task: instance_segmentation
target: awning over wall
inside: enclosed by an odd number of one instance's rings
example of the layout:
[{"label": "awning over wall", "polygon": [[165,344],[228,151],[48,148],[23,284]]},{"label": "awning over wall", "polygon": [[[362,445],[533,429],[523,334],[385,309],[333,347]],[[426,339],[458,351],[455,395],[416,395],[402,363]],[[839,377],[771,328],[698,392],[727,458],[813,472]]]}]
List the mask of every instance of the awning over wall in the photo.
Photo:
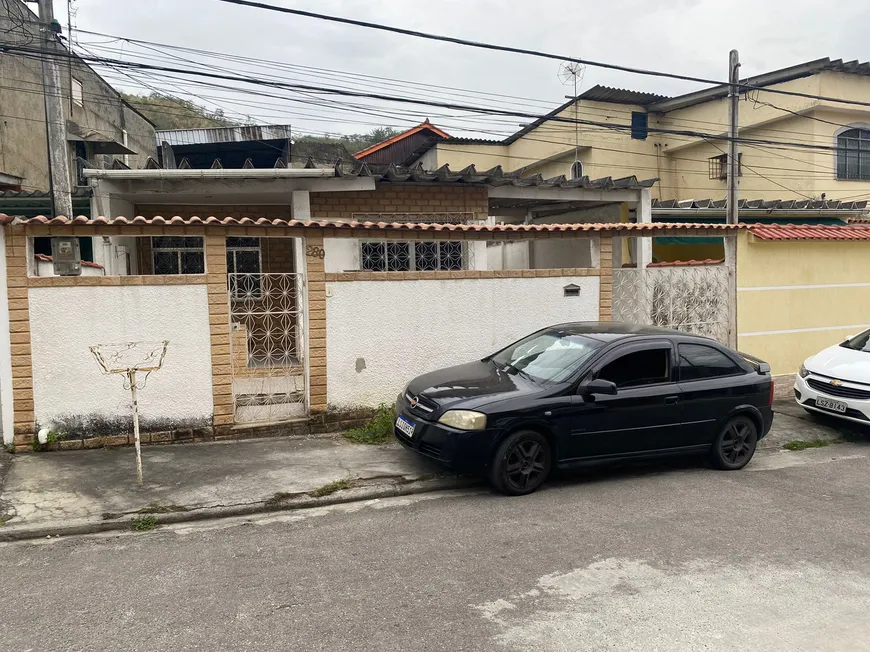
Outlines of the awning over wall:
[{"label": "awning over wall", "polygon": [[94,154],[131,154],[135,156],[136,152],[107,136],[94,130],[82,126],[71,120],[67,120],[67,140],[74,142],[76,141],[89,143]]}]

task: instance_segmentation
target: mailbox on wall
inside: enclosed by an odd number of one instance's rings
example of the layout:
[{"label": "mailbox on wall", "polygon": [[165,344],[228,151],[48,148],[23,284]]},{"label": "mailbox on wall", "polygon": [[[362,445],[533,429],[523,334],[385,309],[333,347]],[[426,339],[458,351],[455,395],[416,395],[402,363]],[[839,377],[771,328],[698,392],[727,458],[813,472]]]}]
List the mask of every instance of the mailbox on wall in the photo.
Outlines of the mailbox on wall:
[{"label": "mailbox on wall", "polygon": [[59,276],[77,276],[82,274],[82,268],[80,246],[78,238],[74,237],[54,237],[51,242],[54,273]]}]

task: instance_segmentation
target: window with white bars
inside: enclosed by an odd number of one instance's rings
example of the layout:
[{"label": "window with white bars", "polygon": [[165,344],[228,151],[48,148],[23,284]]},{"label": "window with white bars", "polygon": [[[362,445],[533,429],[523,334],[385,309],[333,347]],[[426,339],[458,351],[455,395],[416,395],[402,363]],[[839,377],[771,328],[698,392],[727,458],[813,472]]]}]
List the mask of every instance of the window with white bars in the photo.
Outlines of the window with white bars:
[{"label": "window with white bars", "polygon": [[365,271],[455,271],[468,269],[467,250],[465,243],[458,241],[422,241],[416,242],[394,241],[365,241],[360,244],[360,268]]},{"label": "window with white bars", "polygon": [[189,274],[205,274],[204,249],[203,237],[177,236],[161,236],[151,238],[153,274],[158,275]]},{"label": "window with white bars", "polygon": [[226,242],[227,270],[230,275],[231,294],[234,299],[251,298],[258,298],[262,295],[261,284],[261,278],[262,264],[260,239],[255,237],[227,237]]}]

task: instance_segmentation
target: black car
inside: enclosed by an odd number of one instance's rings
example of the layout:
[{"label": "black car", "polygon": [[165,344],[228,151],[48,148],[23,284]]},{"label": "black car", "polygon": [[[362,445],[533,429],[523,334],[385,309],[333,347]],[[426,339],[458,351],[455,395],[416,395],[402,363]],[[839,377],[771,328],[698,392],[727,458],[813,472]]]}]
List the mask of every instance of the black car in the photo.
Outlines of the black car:
[{"label": "black car", "polygon": [[707,338],[661,328],[617,323],[570,323],[543,329],[480,361],[435,371],[415,378],[398,397],[395,435],[402,444],[459,472],[485,473],[497,490],[514,495],[530,493],[542,484],[553,467],[566,468],[606,461],[690,453],[707,453],[716,467],[731,470],[743,468],[753,456],[758,440],[767,434],[772,424],[773,383],[767,363],[738,353]]}]

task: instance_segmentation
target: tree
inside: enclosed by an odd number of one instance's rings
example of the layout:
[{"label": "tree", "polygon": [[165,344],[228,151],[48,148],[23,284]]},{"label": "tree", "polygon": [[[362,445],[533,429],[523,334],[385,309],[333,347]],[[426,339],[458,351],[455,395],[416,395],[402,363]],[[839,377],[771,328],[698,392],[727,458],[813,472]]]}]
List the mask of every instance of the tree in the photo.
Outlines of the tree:
[{"label": "tree", "polygon": [[235,126],[239,123],[226,118],[222,110],[211,111],[190,101],[167,94],[154,92],[149,95],[122,94],[123,99],[129,103],[154,123],[158,130],[162,130]]}]

